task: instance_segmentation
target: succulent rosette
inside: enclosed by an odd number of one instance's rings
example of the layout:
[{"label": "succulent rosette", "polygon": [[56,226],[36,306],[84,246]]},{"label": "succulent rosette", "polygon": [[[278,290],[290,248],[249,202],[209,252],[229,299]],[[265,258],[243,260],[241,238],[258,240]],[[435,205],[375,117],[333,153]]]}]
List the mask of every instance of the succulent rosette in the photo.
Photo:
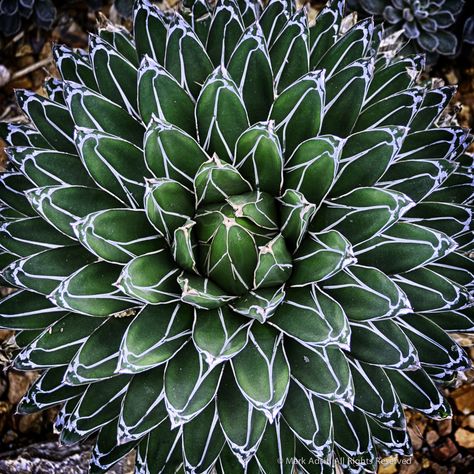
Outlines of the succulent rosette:
[{"label": "succulent rosette", "polygon": [[403,407],[408,406],[438,420],[450,416],[451,409],[438,387],[471,366],[468,356],[447,333],[474,330],[471,293],[473,282],[471,207],[473,193],[472,160],[465,152],[471,140],[468,130],[438,120],[455,92],[451,86],[428,90],[415,82],[424,65],[421,55],[392,60],[378,53],[380,36],[369,18],[341,33],[343,1],[334,1],[309,25],[306,9],[297,11],[290,0],[271,0],[264,10],[251,1],[219,0],[214,8],[199,0],[180,13],[165,14],[146,0],[135,5],[133,34],[109,25],[91,37],[88,54],[57,46],[53,54],[61,78],[46,82],[47,96],[19,90],[16,98],[30,123],[3,125],[11,165],[0,181],[2,275],[7,284],[19,289],[0,302],[0,326],[17,330],[15,369],[44,371],[18,407],[22,414],[63,404],[56,425],[64,444],[96,436],[90,472],[103,472],[136,447],[136,473],[187,472],[191,473],[290,472],[334,472],[336,462],[345,472],[374,471],[378,454],[411,452]]}]

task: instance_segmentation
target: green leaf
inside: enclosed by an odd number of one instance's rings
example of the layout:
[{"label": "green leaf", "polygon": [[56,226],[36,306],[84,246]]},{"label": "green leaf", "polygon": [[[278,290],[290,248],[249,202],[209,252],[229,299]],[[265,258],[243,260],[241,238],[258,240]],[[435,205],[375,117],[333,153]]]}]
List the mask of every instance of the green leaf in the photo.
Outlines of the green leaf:
[{"label": "green leaf", "polygon": [[83,314],[92,316],[103,317],[122,312],[132,307],[137,305],[136,300],[129,298],[114,287],[114,283],[117,279],[121,271],[121,267],[104,262],[96,262],[85,266],[74,273],[60,284],[48,297],[54,304],[62,308]]},{"label": "green leaf", "polygon": [[134,375],[130,382],[125,396],[123,400],[118,423],[117,438],[120,444],[134,440],[138,440],[155,428],[167,418],[167,412],[165,407],[163,383],[164,371],[164,367],[157,367],[142,373]]},{"label": "green leaf", "polygon": [[186,303],[191,305],[199,309],[209,310],[218,308],[224,305],[235,297],[227,295],[223,290],[210,279],[190,274],[186,274],[182,273],[177,279],[182,291],[181,300]]},{"label": "green leaf", "polygon": [[152,119],[145,135],[144,142],[144,153],[146,165],[153,175],[158,178],[166,178],[176,180],[188,188],[192,188],[195,176],[200,166],[210,159],[205,152],[192,136],[172,125],[161,121],[157,119]]},{"label": "green leaf", "polygon": [[165,122],[172,124],[189,134],[194,136],[196,132],[196,128],[194,116],[194,100],[168,72],[163,66],[161,66],[148,56],[145,56],[142,61],[138,73],[138,105],[141,117],[145,124],[149,124],[154,116]]},{"label": "green leaf", "polygon": [[144,203],[146,214],[150,222],[159,232],[163,236],[170,242],[173,238],[175,230],[185,224],[194,214],[195,205],[194,196],[192,192],[178,182],[167,178],[148,180]]},{"label": "green leaf", "polygon": [[214,9],[206,44],[208,54],[215,67],[227,64],[243,32],[244,27],[237,3],[233,0],[218,0]]},{"label": "green leaf", "polygon": [[295,8],[294,3],[290,0],[270,0],[263,11],[259,21],[268,45],[272,45],[293,13]]},{"label": "green leaf", "polygon": [[227,360],[231,359],[237,354],[246,346],[248,339],[248,334],[251,323],[230,310],[227,306],[211,310],[195,310],[192,338],[197,350],[204,358],[207,364],[212,367]]},{"label": "green leaf", "polygon": [[26,329],[30,330],[43,329],[47,327],[67,314],[64,310],[54,305],[42,295],[23,290],[14,292],[0,300],[0,325],[2,328],[19,330]]},{"label": "green leaf", "polygon": [[[200,93],[203,83],[212,71],[212,63],[202,44],[199,39],[178,12],[172,18],[170,22],[166,44],[165,68],[171,74],[190,95],[196,98]],[[162,63],[158,59],[157,63]]]},{"label": "green leaf", "polygon": [[249,333],[249,341],[245,348],[232,358],[231,362],[237,385],[246,399],[250,403],[263,412],[270,422],[273,421],[283,406],[290,382],[290,368],[283,347],[283,335],[264,325],[253,325]]},{"label": "green leaf", "polygon": [[284,333],[309,346],[319,346],[334,345],[348,349],[350,339],[350,330],[349,323],[342,308],[337,302],[321,291],[314,285],[297,288],[288,288],[285,300],[278,309],[275,314],[269,322]]},{"label": "green leaf", "polygon": [[145,130],[142,124],[134,118],[125,110],[121,107],[103,96],[84,86],[72,82],[65,84],[64,91],[65,98],[68,108],[76,126],[85,128],[94,129],[106,132],[130,142],[137,146],[141,146],[143,141],[143,135]]},{"label": "green leaf", "polygon": [[71,313],[57,321],[47,328],[28,346],[17,355],[14,360],[14,367],[21,370],[34,370],[64,365],[67,365],[81,345],[102,322],[99,318],[86,317],[82,318],[81,325],[77,324],[77,314]]},{"label": "green leaf", "polygon": [[124,264],[137,256],[163,248],[164,243],[150,224],[144,211],[136,209],[109,209],[89,214],[83,219],[72,225],[76,236],[83,246],[95,255],[104,260],[113,263]]},{"label": "green leaf", "polygon": [[325,282],[322,288],[341,304],[350,320],[359,321],[366,321],[392,318],[399,315],[408,313],[412,311],[410,301],[405,294],[392,280],[379,270],[375,268],[356,265],[351,265]]},{"label": "green leaf", "polygon": [[73,137],[74,123],[67,108],[31,91],[19,90],[16,93],[16,98],[19,105],[23,112],[28,116],[35,127],[53,149],[69,153],[75,153],[75,149]]},{"label": "green leaf", "polygon": [[381,235],[370,240],[358,246],[356,250],[356,256],[361,265],[374,265],[385,273],[390,275],[409,271],[423,267],[430,263],[443,257],[453,251],[456,246],[455,242],[445,234],[414,224],[406,222],[398,222],[392,226]]},{"label": "green leaf", "polygon": [[212,18],[212,8],[206,0],[197,0],[192,2],[192,4],[190,7],[191,11],[190,16],[190,23],[194,31],[202,43],[205,44],[208,34],[210,25]]},{"label": "green leaf", "polygon": [[274,132],[274,121],[256,123],[240,135],[236,144],[233,164],[246,180],[250,182],[253,188],[268,193],[272,196],[279,196],[283,182],[283,155],[278,137]]},{"label": "green leaf", "polygon": [[351,355],[361,361],[386,368],[391,368],[399,370],[413,370],[419,367],[419,361],[417,352],[415,347],[396,323],[391,320],[383,320],[381,321],[367,321],[355,322],[351,321],[351,330],[352,334],[351,343]]},{"label": "green leaf", "polygon": [[98,32],[99,36],[112,46],[124,57],[137,68],[139,63],[137,49],[134,37],[125,26],[119,25],[109,22],[98,28]]},{"label": "green leaf", "polygon": [[350,407],[353,405],[354,393],[353,384],[348,362],[344,354],[339,348],[331,346],[325,347],[306,347],[290,337],[285,340],[285,350],[290,364],[292,376],[297,382],[301,384],[313,394],[332,402]]},{"label": "green leaf", "polygon": [[311,229],[318,231],[331,229],[341,232],[354,246],[380,234],[391,226],[399,221],[414,204],[405,194],[383,189],[368,188],[358,188],[339,198],[334,198],[326,201],[318,211],[317,217],[311,225]]},{"label": "green leaf", "polygon": [[117,288],[133,298],[146,303],[156,304],[166,302],[173,302],[179,300],[179,286],[176,280],[181,270],[176,267],[170,253],[165,247],[157,251],[135,257],[124,267],[116,284]]},{"label": "green leaf", "polygon": [[246,400],[240,392],[230,367],[225,370],[222,379],[217,397],[217,405],[220,422],[227,442],[235,457],[237,458],[241,465],[245,467],[257,450],[264,433],[267,422],[265,415]]},{"label": "green leaf", "polygon": [[298,146],[287,162],[286,160],[284,171],[284,184],[286,189],[293,189],[303,194],[308,201],[316,205],[321,203],[331,188],[335,180],[338,167],[338,163],[342,148],[343,141],[335,136],[318,136],[320,137],[308,139]]},{"label": "green leaf", "polygon": [[462,286],[470,287],[474,281],[474,260],[457,252],[451,252],[451,253],[428,266],[428,268]]},{"label": "green leaf", "polygon": [[118,369],[119,373],[137,373],[154,367],[163,363],[172,358],[188,339],[191,332],[193,313],[192,309],[188,305],[163,303],[158,305],[148,305],[142,308],[123,334]]},{"label": "green leaf", "polygon": [[[127,205],[134,207],[141,207],[145,190],[144,179],[150,176],[144,162],[142,150],[128,141],[100,131],[80,128],[76,130],[76,145],[83,164],[86,169],[98,185],[115,196]],[[126,156],[126,161],[122,158]]]},{"label": "green leaf", "polygon": [[52,292],[62,281],[84,265],[93,262],[96,258],[80,246],[69,246],[50,249],[28,257],[13,262],[2,270],[2,275],[5,280],[9,282],[12,286],[31,290],[46,295]]},{"label": "green leaf", "polygon": [[269,50],[274,77],[277,88],[277,93],[281,93],[285,89],[309,71],[309,62],[308,39],[309,35],[307,13],[303,7],[293,15],[284,25],[281,32],[276,38]]},{"label": "green leaf", "polygon": [[270,113],[270,119],[275,121],[275,131],[279,138],[286,158],[290,157],[293,152],[299,144],[308,139],[318,135],[322,124],[322,116],[325,92],[324,87],[324,72],[320,71],[310,72],[288,87],[278,96],[272,106]]},{"label": "green leaf", "polygon": [[196,116],[199,140],[204,149],[210,154],[216,153],[220,160],[232,162],[234,148],[238,138],[249,126],[249,121],[246,109],[238,88],[226,70],[221,66],[214,71],[206,80],[196,103]]},{"label": "green leaf", "polygon": [[42,148],[47,149],[51,147],[44,137],[36,130],[29,125],[18,123],[12,123],[0,122],[0,136],[5,142],[11,146],[22,146]]},{"label": "green leaf", "polygon": [[421,107],[410,126],[411,130],[422,130],[429,129],[448,105],[456,92],[456,86],[446,86],[435,89],[428,90],[425,96]]},{"label": "green leaf", "polygon": [[195,235],[192,230],[196,223],[196,221],[188,220],[185,224],[174,231],[174,237],[171,246],[174,259],[179,267],[188,272],[199,274],[196,256],[198,250]]},{"label": "green leaf", "polygon": [[61,186],[49,186],[33,189],[26,194],[33,208],[50,224],[64,234],[75,239],[76,236],[72,225],[89,214],[97,211],[122,207],[120,202],[112,195],[96,188],[92,188],[80,186],[59,185]]},{"label": "green leaf", "polygon": [[262,30],[259,23],[255,22],[244,32],[235,48],[228,65],[228,72],[238,87],[248,113],[250,123],[252,124],[266,119],[274,99],[274,81],[270,57]]},{"label": "green leaf", "polygon": [[311,285],[316,282],[328,279],[346,267],[356,262],[350,243],[337,231],[332,230],[318,234],[308,233],[297,250],[293,257],[293,270],[290,282],[291,286],[298,286]]},{"label": "green leaf", "polygon": [[16,211],[22,216],[35,216],[35,213],[25,195],[27,191],[34,187],[28,179],[20,173],[14,172],[4,172],[0,174],[0,202],[3,204]]},{"label": "green leaf", "polygon": [[168,363],[166,367],[164,379],[165,400],[170,420],[174,426],[186,423],[199,414],[214,398],[219,385],[222,371],[222,367],[208,367],[201,356],[196,350],[192,342],[188,342]]}]

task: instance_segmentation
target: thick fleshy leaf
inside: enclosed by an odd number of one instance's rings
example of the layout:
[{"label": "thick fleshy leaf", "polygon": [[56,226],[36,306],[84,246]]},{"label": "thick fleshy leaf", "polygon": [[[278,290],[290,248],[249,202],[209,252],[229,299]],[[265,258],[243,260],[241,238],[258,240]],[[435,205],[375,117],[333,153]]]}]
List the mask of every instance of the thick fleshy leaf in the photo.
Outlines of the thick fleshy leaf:
[{"label": "thick fleshy leaf", "polygon": [[392,280],[379,270],[375,268],[356,265],[351,265],[325,282],[323,288],[342,305],[349,319],[356,321],[366,321],[392,318],[396,316],[409,313],[412,309],[409,300],[405,294]]},{"label": "thick fleshy leaf", "polygon": [[451,252],[451,253],[427,267],[431,269],[437,273],[448,278],[454,282],[461,285],[461,286],[472,287],[474,283],[474,260],[457,252]]},{"label": "thick fleshy leaf", "polygon": [[331,346],[323,347],[309,347],[301,344],[291,338],[285,339],[285,348],[291,369],[292,377],[301,384],[313,394],[332,402],[346,406],[353,407],[354,391],[353,384],[348,362],[343,352],[339,348]]},{"label": "thick fleshy leaf", "polygon": [[270,113],[270,119],[275,121],[275,131],[279,138],[286,158],[289,158],[298,145],[307,139],[315,137],[319,133],[321,126],[325,92],[324,87],[324,72],[320,71],[315,71],[309,73],[283,91],[276,99],[272,106]]},{"label": "thick fleshy leaf", "polygon": [[249,320],[245,319],[234,313],[225,306],[220,308],[208,311],[196,309],[194,312],[194,322],[192,335],[195,346],[198,351],[205,359],[209,366],[213,366],[227,360],[232,358],[237,354],[246,346],[248,339],[248,331],[251,324]]},{"label": "thick fleshy leaf", "polygon": [[410,126],[411,130],[422,130],[429,129],[447,106],[451,100],[457,89],[453,86],[448,86],[430,90],[426,94],[420,109]]},{"label": "thick fleshy leaf", "polygon": [[199,271],[197,267],[197,260],[196,256],[197,248],[197,242],[195,238],[195,234],[191,231],[197,222],[188,220],[185,224],[174,231],[174,236],[172,240],[172,249],[173,257],[179,267],[188,272],[199,274]]},{"label": "thick fleshy leaf", "polygon": [[173,425],[180,425],[187,422],[199,414],[214,398],[219,385],[222,372],[222,367],[209,367],[200,355],[196,350],[192,342],[188,342],[168,363],[166,367],[164,380],[165,400],[168,415]]},{"label": "thick fleshy leaf", "polygon": [[76,222],[73,227],[77,237],[83,246],[95,255],[104,260],[112,263],[125,264],[136,256],[162,249],[164,244],[148,221],[144,211],[136,209],[109,209],[86,215],[84,219]]},{"label": "thick fleshy leaf", "polygon": [[122,270],[119,278],[115,283],[117,287],[126,294],[134,298],[146,303],[156,304],[164,302],[173,302],[179,300],[179,286],[176,280],[181,270],[176,267],[170,253],[167,248],[163,248],[154,252],[138,256],[132,259]]},{"label": "thick fleshy leaf", "polygon": [[118,290],[114,285],[121,271],[121,267],[104,262],[96,262],[85,266],[74,273],[60,284],[48,297],[53,303],[62,308],[91,316],[104,317],[114,314],[121,313],[137,305],[137,301],[128,297]]},{"label": "thick fleshy leaf", "polygon": [[5,142],[11,146],[23,146],[49,149],[51,146],[43,136],[30,125],[18,123],[12,123],[0,122],[0,136]]},{"label": "thick fleshy leaf", "polygon": [[28,179],[20,173],[14,172],[4,172],[0,174],[0,202],[5,205],[14,210],[21,216],[35,216],[35,213],[31,205],[25,195],[26,192],[34,187]]},{"label": "thick fleshy leaf", "polygon": [[342,307],[334,300],[313,285],[299,288],[290,288],[287,292],[286,298],[269,322],[284,333],[307,345],[314,346],[337,345],[343,348],[349,348],[350,331],[349,324]]},{"label": "thick fleshy leaf", "polygon": [[249,341],[245,348],[232,358],[231,362],[236,382],[245,398],[258,409],[262,411],[272,423],[283,406],[290,382],[290,369],[286,355],[283,348],[283,335],[267,326],[259,325],[253,325],[249,333]]},{"label": "thick fleshy leaf", "polygon": [[183,345],[191,334],[192,316],[192,309],[188,305],[163,303],[158,305],[147,305],[140,311],[125,331],[123,335],[118,366],[118,372],[123,373],[135,373],[143,371],[164,363],[171,358]]},{"label": "thick fleshy leaf", "polygon": [[246,180],[250,182],[254,188],[268,193],[272,196],[279,196],[283,182],[283,156],[282,151],[278,137],[274,131],[274,121],[257,123],[245,131],[238,139],[236,145],[233,164]]},{"label": "thick fleshy leaf", "polygon": [[190,96],[180,85],[173,76],[170,75],[165,68],[146,56],[142,61],[140,67],[138,74],[138,106],[142,120],[147,124],[152,120],[153,116],[157,117],[162,121],[172,124],[189,134],[194,136],[196,132],[194,113],[194,101]]},{"label": "thick fleshy leaf", "polygon": [[350,243],[338,232],[333,230],[317,234],[315,233],[308,233],[301,243],[293,258],[293,270],[290,282],[291,286],[298,286],[311,285],[316,282],[328,279],[333,275],[337,273],[347,266],[356,262]]},{"label": "thick fleshy leaf", "polygon": [[111,22],[107,22],[104,26],[104,23],[98,30],[98,35],[110,44],[124,57],[135,66],[138,67],[138,56],[136,46],[135,39],[128,29],[124,26],[115,24]]},{"label": "thick fleshy leaf", "polygon": [[234,148],[238,138],[249,126],[249,121],[246,109],[238,87],[223,67],[219,67],[208,77],[197,100],[195,113],[197,122],[199,141],[206,151],[210,154],[216,153],[220,160],[232,162]]},{"label": "thick fleshy leaf", "polygon": [[[145,189],[144,179],[150,176],[143,159],[143,152],[135,145],[128,141],[100,131],[80,128],[76,130],[75,138],[78,152],[85,167],[96,183],[102,188],[114,195],[124,203],[133,207],[140,207],[142,202]],[[126,156],[126,161],[122,158]]]}]

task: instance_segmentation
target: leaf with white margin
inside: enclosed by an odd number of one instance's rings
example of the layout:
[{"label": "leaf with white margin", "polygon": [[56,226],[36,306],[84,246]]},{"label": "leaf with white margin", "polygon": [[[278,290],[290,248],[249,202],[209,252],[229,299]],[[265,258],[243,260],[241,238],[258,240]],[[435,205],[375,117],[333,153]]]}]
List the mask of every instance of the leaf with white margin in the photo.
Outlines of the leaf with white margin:
[{"label": "leaf with white margin", "polygon": [[8,157],[18,168],[21,173],[25,176],[37,187],[66,184],[75,185],[93,186],[93,181],[76,155],[62,152],[30,147],[10,147],[7,152]]},{"label": "leaf with white margin", "polygon": [[456,332],[474,332],[474,308],[466,308],[462,310],[457,310],[422,314],[435,323],[447,333]]},{"label": "leaf with white margin", "polygon": [[141,440],[137,450],[136,467],[136,474],[164,473],[168,469],[176,471],[182,464],[182,455],[181,444],[182,428],[172,429],[168,420],[166,419],[157,427]]},{"label": "leaf with white margin", "polygon": [[371,416],[365,416],[375,445],[394,453],[406,456],[410,456],[413,455],[413,450],[411,440],[408,431],[388,428],[388,427],[379,423],[377,419]]},{"label": "leaf with white margin", "polygon": [[270,111],[269,119],[275,122],[275,132],[278,136],[285,156],[288,159],[299,144],[318,135],[321,128],[325,93],[324,83],[325,79],[324,71],[312,71],[301,78],[295,83],[286,88],[275,100]]},{"label": "leaf with white margin", "polygon": [[192,230],[196,223],[196,221],[188,220],[185,224],[175,230],[171,245],[171,249],[173,254],[173,257],[179,267],[188,272],[191,272],[199,275],[199,271],[197,265],[197,241]]},{"label": "leaf with white margin", "polygon": [[319,457],[327,457],[331,452],[333,444],[333,427],[331,411],[331,404],[327,401],[312,394],[296,380],[292,377],[288,393],[282,412],[283,418],[288,425],[297,437],[311,452]]},{"label": "leaf with white margin", "polygon": [[291,367],[292,377],[301,384],[313,394],[336,404],[340,404],[352,408],[354,399],[354,391],[352,377],[347,359],[342,350],[334,346],[320,347],[311,347],[303,345],[292,338],[285,338],[285,350]]},{"label": "leaf with white margin", "polygon": [[426,267],[462,286],[471,287],[474,285],[474,260],[458,252],[453,252]]},{"label": "leaf with white margin", "polygon": [[192,27],[193,31],[194,31],[201,42],[205,44],[208,34],[211,21],[211,15],[212,9],[207,0],[195,0],[190,7],[190,18],[188,21]]},{"label": "leaf with white margin", "polygon": [[344,140],[331,135],[323,135],[315,138],[308,139],[299,145],[289,159],[285,162],[284,175],[284,187],[287,189],[293,189],[303,194],[308,201],[318,206],[324,199],[334,183],[338,167],[338,163],[344,142]]},{"label": "leaf with white margin", "polygon": [[138,440],[155,428],[167,418],[167,412],[165,407],[163,383],[164,371],[164,367],[160,366],[139,374],[134,375],[130,382],[123,400],[118,421],[117,440],[120,445],[134,440]]},{"label": "leaf with white margin", "polygon": [[276,310],[285,298],[284,286],[279,287],[275,287],[252,290],[235,300],[229,302],[229,307],[237,313],[246,317],[258,320],[262,324],[268,319],[272,317]]},{"label": "leaf with white margin", "polygon": [[120,356],[117,369],[119,373],[135,373],[150,369],[171,359],[190,337],[193,318],[192,308],[187,305],[162,303],[158,305],[148,305],[142,308],[123,334],[122,343],[119,352]]},{"label": "leaf with white margin", "polygon": [[461,309],[470,306],[472,302],[472,298],[467,289],[453,282],[447,278],[427,268],[419,268],[419,269],[400,275],[393,276],[393,279],[396,283],[408,296],[412,303],[414,312],[433,312]]},{"label": "leaf with white margin", "polygon": [[2,277],[10,284],[15,287],[27,289],[46,295],[50,294],[61,282],[86,264],[91,263],[96,260],[95,256],[91,255],[87,250],[80,246],[67,246],[43,251],[34,255],[17,260],[2,269]]},{"label": "leaf with white margin", "polygon": [[74,222],[73,228],[79,241],[87,250],[101,259],[112,263],[125,264],[135,257],[147,253],[163,248],[165,243],[156,233],[155,229],[151,226],[143,210],[135,209],[108,209],[89,214],[84,219]]},{"label": "leaf with white margin", "polygon": [[355,250],[356,256],[361,265],[374,265],[388,275],[406,272],[420,268],[449,254],[458,246],[448,235],[410,222],[398,222],[393,225],[381,235],[358,245]]},{"label": "leaf with white margin", "polygon": [[262,13],[259,19],[267,44],[272,45],[280,33],[286,23],[294,12],[295,8],[294,2],[290,0],[273,0],[267,4]]},{"label": "leaf with white margin", "polygon": [[378,366],[400,370],[413,370],[421,366],[420,364],[417,351],[414,345],[401,329],[398,324],[391,319],[387,320],[350,322],[352,336],[350,352],[353,357],[361,361]]},{"label": "leaf with white margin", "polygon": [[14,367],[23,370],[35,370],[41,368],[55,367],[63,365],[67,365],[82,344],[101,323],[101,319],[90,317],[84,317],[82,321],[81,325],[77,325],[77,315],[73,313],[69,313],[64,317],[57,321],[47,328],[29,345],[22,350],[15,358],[13,362]]},{"label": "leaf with white margin", "polygon": [[300,246],[293,256],[293,270],[290,281],[291,286],[300,286],[311,285],[315,283],[329,278],[348,266],[354,264],[357,260],[354,256],[350,243],[338,231],[330,230],[329,231],[320,233],[307,233]]},{"label": "leaf with white margin", "polygon": [[117,420],[114,420],[101,428],[92,451],[89,467],[89,474],[101,474],[105,471],[107,471],[128,454],[138,444],[138,440],[123,444],[117,445],[116,441],[117,437]]},{"label": "leaf with white margin", "polygon": [[244,30],[244,25],[240,13],[237,2],[233,0],[218,0],[213,11],[211,22],[207,38],[206,47],[209,56],[215,67],[227,64]]},{"label": "leaf with white margin", "polygon": [[376,268],[357,265],[351,265],[326,281],[323,286],[324,290],[341,304],[350,320],[361,321],[387,319],[412,312],[412,308],[406,294],[388,277],[382,272]]},{"label": "leaf with white margin", "polygon": [[258,410],[243,397],[235,381],[235,378],[230,367],[227,367],[221,382],[217,398],[217,405],[220,423],[227,441],[228,445],[237,459],[244,468],[256,452],[264,434],[267,420],[263,412]]},{"label": "leaf with white margin", "polygon": [[146,165],[154,177],[162,177],[176,180],[191,190],[192,188],[195,176],[200,166],[210,159],[205,152],[192,136],[175,126],[162,121],[154,117],[152,117],[144,137],[144,154]]},{"label": "leaf with white margin", "polygon": [[40,95],[30,91],[22,90],[16,90],[16,96],[17,102],[24,113],[28,116],[35,127],[53,149],[69,153],[75,153],[75,149],[73,137],[74,123],[68,110],[65,106],[56,103]]},{"label": "leaf with white margin", "polygon": [[250,321],[232,312],[226,305],[220,308],[212,310],[194,310],[194,322],[192,332],[192,339],[197,350],[204,358],[207,364],[212,367],[227,360],[231,359],[243,349],[247,345],[249,329],[251,325]]},{"label": "leaf with white margin", "polygon": [[76,236],[72,224],[89,214],[97,211],[114,208],[119,208],[123,205],[114,196],[100,189],[80,186],[59,185],[61,186],[49,186],[33,189],[27,192],[27,196],[32,206],[40,216],[50,224],[64,234],[76,240]]},{"label": "leaf with white margin", "polygon": [[122,270],[115,286],[128,295],[145,303],[157,304],[164,302],[171,302],[178,301],[180,297],[180,290],[176,279],[181,271],[175,264],[168,249],[164,247],[154,252],[138,256],[129,261]]},{"label": "leaf with white margin", "polygon": [[9,171],[0,173],[0,202],[3,204],[16,211],[22,216],[35,216],[35,213],[25,195],[26,192],[34,187],[31,183],[22,173]]},{"label": "leaf with white margin", "polygon": [[474,197],[474,176],[469,172],[469,168],[461,167],[458,170],[451,174],[447,180],[435,191],[431,193],[429,198],[430,202],[454,202],[462,204],[467,204],[471,203]]},{"label": "leaf with white margin", "polygon": [[[237,85],[241,94],[249,116],[250,123],[255,123],[266,119],[274,99],[274,83],[270,57],[260,24],[257,22],[248,27],[241,37],[229,61],[228,70],[230,75]],[[250,0],[246,3],[256,5]]]},{"label": "leaf with white margin", "polygon": [[406,422],[402,406],[394,389],[382,367],[380,367],[362,362],[356,359],[348,359],[354,384],[355,393],[354,406],[365,413],[373,416],[379,422],[385,426],[397,429],[406,429]]},{"label": "leaf with white margin", "polygon": [[119,53],[135,66],[138,66],[138,57],[135,39],[128,29],[124,26],[115,24],[111,22],[107,22],[98,28],[98,35],[109,44],[115,48]]},{"label": "leaf with white margin", "polygon": [[34,128],[31,125],[18,123],[14,123],[0,122],[0,136],[9,146],[23,146],[47,149],[51,147],[44,137]]},{"label": "leaf with white margin", "polygon": [[326,201],[318,211],[318,218],[313,221],[310,229],[318,231],[332,229],[341,232],[354,246],[379,235],[386,229],[397,222],[415,205],[412,200],[405,195],[394,191],[376,188],[357,188],[343,196]]},{"label": "leaf with white margin", "polygon": [[68,313],[61,308],[54,305],[42,295],[24,290],[20,290],[12,293],[3,298],[0,302],[0,324],[3,328],[8,329],[22,330],[25,329],[30,330],[43,329],[48,327],[56,321],[59,320]]},{"label": "leaf with white margin", "polygon": [[225,441],[219,421],[217,410],[215,403],[211,403],[198,415],[183,426],[182,445],[184,466],[185,472],[206,474],[211,471],[215,462],[221,451]]},{"label": "leaf with white margin", "polygon": [[449,402],[445,399],[443,395],[423,369],[419,369],[415,371],[400,371],[387,369],[386,372],[400,399],[403,404],[420,412],[435,420],[442,420],[452,416],[452,411]]},{"label": "leaf with white margin", "polygon": [[284,333],[309,346],[319,346],[332,345],[348,349],[350,340],[350,330],[349,323],[342,307],[334,300],[318,289],[316,285],[297,288],[288,288],[285,299],[269,322]]},{"label": "leaf with white margin", "polygon": [[149,124],[154,116],[167,123],[172,124],[180,129],[193,136],[196,134],[196,128],[194,114],[194,100],[180,85],[173,76],[169,74],[165,68],[157,63],[150,56],[146,56],[142,59],[138,73],[138,104],[141,117],[145,124]]},{"label": "leaf with white margin", "polygon": [[396,157],[407,131],[406,127],[382,127],[362,131],[349,135],[344,143],[339,161],[339,171],[335,181],[329,193],[331,197],[340,196],[348,193],[356,188],[364,186],[373,186],[384,174]]},{"label": "leaf with white margin", "polygon": [[129,386],[130,376],[122,375],[107,380],[89,385],[83,393],[61,432],[61,441],[66,444],[74,443],[87,436],[116,418],[120,410],[120,406]]},{"label": "leaf with white margin", "polygon": [[[119,358],[122,338],[131,321],[131,317],[109,317],[100,326],[95,329],[80,347],[70,361],[64,378],[64,382],[69,385],[81,385],[108,379],[115,376]],[[89,318],[97,320],[102,321],[98,318]]]},{"label": "leaf with white margin", "polygon": [[83,267],[64,280],[48,297],[51,302],[62,308],[90,316],[105,317],[128,310],[138,304],[137,300],[130,298],[114,287],[114,283],[117,279],[122,267],[104,262],[96,262]]},{"label": "leaf with white margin", "polygon": [[429,318],[422,315],[410,315],[401,318],[397,318],[397,324],[410,340],[417,350],[419,359],[423,367],[429,367],[438,368],[446,372],[463,371],[471,368],[472,363],[465,350],[441,329],[436,323],[432,322]]},{"label": "leaf with white margin", "polygon": [[268,326],[258,325],[253,325],[249,333],[249,341],[243,350],[231,359],[231,364],[238,386],[246,400],[264,413],[271,423],[283,406],[287,393],[290,381],[290,369],[283,346],[283,335]]},{"label": "leaf with white margin", "polygon": [[[75,133],[76,146],[83,165],[99,187],[109,192],[122,202],[135,208],[141,208],[145,189],[144,180],[150,176],[143,159],[143,151],[133,143],[102,131],[84,128],[76,128]],[[128,159],[123,159],[124,155]]]},{"label": "leaf with white margin", "polygon": [[33,413],[59,404],[80,395],[84,391],[84,387],[74,387],[63,384],[63,378],[67,366],[61,366],[56,368],[50,368],[43,372],[41,376],[34,382],[17,406],[17,413],[24,414]]},{"label": "leaf with white margin", "polygon": [[165,66],[167,71],[174,76],[183,88],[191,95],[196,98],[199,94],[203,84],[211,73],[213,68],[212,63],[204,47],[195,33],[179,13],[175,13],[170,21],[166,45]]},{"label": "leaf with white margin", "polygon": [[105,97],[86,87],[75,83],[69,82],[64,85],[64,93],[67,106],[76,126],[84,128],[93,129],[106,132],[130,142],[139,147],[142,146],[143,136],[145,129],[142,123],[133,118],[126,110]]},{"label": "leaf with white margin", "polygon": [[101,94],[116,104],[121,106],[131,115],[137,118],[139,117],[137,103],[137,67],[126,58],[109,43],[97,35],[89,34],[89,56],[91,60],[96,81]]},{"label": "leaf with white margin", "polygon": [[165,403],[173,428],[186,423],[199,414],[214,398],[220,382],[223,367],[209,367],[190,340],[167,364],[164,379]]}]

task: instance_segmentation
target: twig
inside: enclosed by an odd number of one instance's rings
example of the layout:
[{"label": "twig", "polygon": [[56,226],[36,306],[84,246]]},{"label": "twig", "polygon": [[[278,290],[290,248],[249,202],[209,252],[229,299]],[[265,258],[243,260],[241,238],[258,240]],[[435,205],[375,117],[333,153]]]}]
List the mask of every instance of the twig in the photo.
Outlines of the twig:
[{"label": "twig", "polygon": [[27,75],[36,70],[48,65],[52,62],[52,57],[50,56],[48,57],[28,66],[21,70],[17,71],[11,76],[10,81],[11,82]]}]

